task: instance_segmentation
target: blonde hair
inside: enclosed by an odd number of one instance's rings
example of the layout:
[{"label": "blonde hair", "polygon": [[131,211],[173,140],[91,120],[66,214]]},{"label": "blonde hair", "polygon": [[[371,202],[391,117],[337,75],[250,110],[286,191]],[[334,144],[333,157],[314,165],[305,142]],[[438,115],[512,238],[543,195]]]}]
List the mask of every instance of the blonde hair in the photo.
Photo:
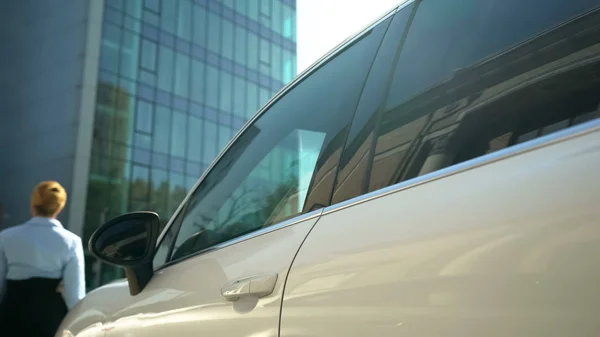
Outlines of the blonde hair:
[{"label": "blonde hair", "polygon": [[56,181],[43,181],[36,186],[32,194],[31,205],[35,216],[54,217],[58,215],[63,209],[67,200],[67,194],[64,188]]}]

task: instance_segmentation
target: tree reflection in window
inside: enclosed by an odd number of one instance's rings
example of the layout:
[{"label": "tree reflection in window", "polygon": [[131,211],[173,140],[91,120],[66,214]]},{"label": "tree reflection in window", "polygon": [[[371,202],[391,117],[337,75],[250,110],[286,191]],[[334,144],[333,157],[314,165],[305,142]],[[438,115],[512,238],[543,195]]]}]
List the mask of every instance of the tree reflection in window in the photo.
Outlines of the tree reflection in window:
[{"label": "tree reflection in window", "polygon": [[[213,195],[221,195],[222,203],[214,202],[208,210],[201,202],[191,202],[176,242],[172,260],[271,225],[278,223],[302,213],[307,193],[315,167],[325,139],[325,133],[313,131],[295,130],[282,140],[249,170],[242,182],[237,185],[216,184],[218,189]],[[225,171],[234,164],[235,160],[224,166]]]}]

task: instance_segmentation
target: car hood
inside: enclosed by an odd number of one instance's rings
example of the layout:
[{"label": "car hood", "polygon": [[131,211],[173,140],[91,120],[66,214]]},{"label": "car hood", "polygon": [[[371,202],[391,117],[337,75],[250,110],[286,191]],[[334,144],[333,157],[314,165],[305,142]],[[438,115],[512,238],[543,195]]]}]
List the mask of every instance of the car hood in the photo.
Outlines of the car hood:
[{"label": "car hood", "polygon": [[103,335],[104,323],[120,309],[128,305],[133,299],[129,292],[128,284],[126,280],[116,280],[89,293],[74,307],[70,310],[57,331],[56,336],[64,337],[71,336],[94,336]]}]

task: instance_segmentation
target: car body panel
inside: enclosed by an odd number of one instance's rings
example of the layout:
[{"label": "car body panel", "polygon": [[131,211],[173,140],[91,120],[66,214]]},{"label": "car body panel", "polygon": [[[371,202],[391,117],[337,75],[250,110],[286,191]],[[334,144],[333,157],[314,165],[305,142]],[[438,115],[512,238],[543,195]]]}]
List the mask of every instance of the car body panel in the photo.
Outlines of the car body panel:
[{"label": "car body panel", "polygon": [[[108,285],[94,292],[79,306],[69,313],[60,330],[69,330],[72,336],[102,336],[101,330],[108,336],[169,336],[176,328],[178,336],[214,335],[223,336],[249,336],[256,333],[262,336],[278,336],[278,331],[281,297],[286,276],[293,258],[304,239],[318,219],[318,211],[316,215],[277,230],[258,237],[190,258],[158,271],[144,290],[136,296],[130,296],[127,283],[121,282]],[[273,293],[263,298],[252,297],[242,298],[235,302],[228,302],[221,295],[221,288],[227,284],[243,278],[273,273],[278,273],[278,279]],[[100,320],[103,324],[102,328],[93,325]],[[95,334],[89,332],[94,327]]]},{"label": "car body panel", "polygon": [[502,159],[476,160],[442,179],[431,179],[415,186],[352,202],[346,207],[326,211],[307,239],[294,262],[286,287],[282,311],[281,336],[438,336],[594,336],[600,329],[596,313],[600,306],[600,291],[595,290],[600,278],[600,180],[597,176],[600,163],[600,123],[594,121],[592,128],[557,142],[548,142]]},{"label": "car body panel", "polygon": [[[558,336],[598,335],[600,324],[594,314],[600,307],[600,293],[594,290],[600,279],[600,206],[600,181],[595,174],[600,163],[600,122],[594,121],[447,167],[436,166],[415,178],[343,201],[307,215],[250,233],[164,265],[140,294],[131,297],[127,281],[118,281],[95,290],[73,309],[64,321],[56,336],[192,336],[201,335],[265,337],[368,336]],[[433,136],[456,129],[460,121],[482,106],[491,105],[524,88],[551,79],[545,86],[572,86],[582,80],[582,73],[595,74],[583,66],[597,64],[599,43],[583,49],[476,92],[440,108],[431,121],[463,109],[456,119],[457,125],[438,130]],[[430,104],[457,88],[500,75],[507,63],[516,69],[526,62],[542,60],[567,40],[546,35],[554,43],[541,46],[530,41],[499,54],[458,72],[421,96],[421,103]],[[203,180],[232,145],[272,104],[353,42],[361,38],[362,32],[344,41],[274,96],[235,136],[190,191],[200,188]],[[278,277],[273,293],[263,298],[250,297],[234,302],[224,300],[221,288],[239,279],[276,273]],[[191,191],[176,211],[162,236],[190,201]],[[408,5],[421,3],[409,0],[376,21],[375,25]],[[581,70],[567,77],[572,68]]]}]

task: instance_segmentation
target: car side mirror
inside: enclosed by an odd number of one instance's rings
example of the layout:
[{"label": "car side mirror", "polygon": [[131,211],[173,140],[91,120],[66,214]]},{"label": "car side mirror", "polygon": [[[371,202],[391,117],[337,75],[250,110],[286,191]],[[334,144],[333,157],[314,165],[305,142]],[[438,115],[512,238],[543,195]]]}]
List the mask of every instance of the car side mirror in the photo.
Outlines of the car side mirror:
[{"label": "car side mirror", "polygon": [[88,247],[91,253],[103,262],[125,268],[125,273],[128,280],[131,294],[136,295],[147,285],[153,273],[152,262],[159,233],[159,219],[158,214],[151,212],[132,212],[117,217],[100,226],[93,234],[89,242]]}]

